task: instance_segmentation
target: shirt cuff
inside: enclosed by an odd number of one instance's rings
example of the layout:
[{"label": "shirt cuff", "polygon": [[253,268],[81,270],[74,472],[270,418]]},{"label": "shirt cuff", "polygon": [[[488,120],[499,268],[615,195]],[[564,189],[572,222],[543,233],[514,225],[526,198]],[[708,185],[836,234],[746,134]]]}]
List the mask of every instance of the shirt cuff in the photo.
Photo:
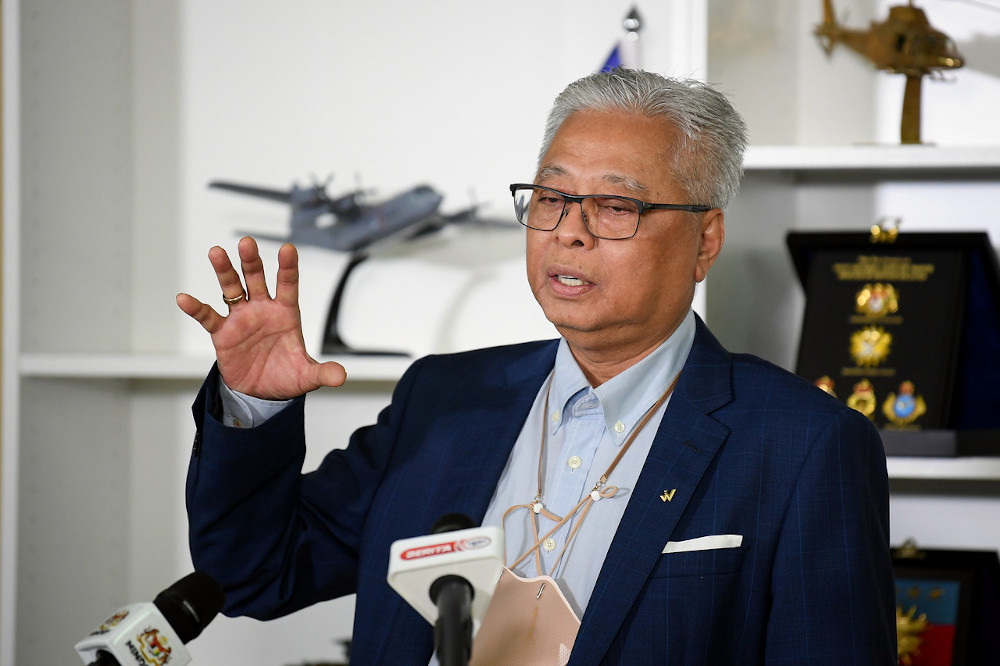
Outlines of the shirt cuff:
[{"label": "shirt cuff", "polygon": [[228,387],[222,379],[220,374],[218,383],[219,387],[219,395],[222,405],[222,422],[226,427],[249,428],[261,425],[287,406],[292,400],[266,400],[238,392]]}]

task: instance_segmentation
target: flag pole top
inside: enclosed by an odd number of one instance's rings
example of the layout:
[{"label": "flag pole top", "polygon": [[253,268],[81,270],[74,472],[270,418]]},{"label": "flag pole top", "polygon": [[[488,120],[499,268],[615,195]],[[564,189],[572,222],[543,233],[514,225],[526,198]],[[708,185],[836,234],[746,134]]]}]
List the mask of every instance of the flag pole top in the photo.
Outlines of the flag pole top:
[{"label": "flag pole top", "polygon": [[642,24],[642,19],[635,6],[634,5],[623,21],[623,25],[626,32],[627,39],[634,41],[638,39]]}]

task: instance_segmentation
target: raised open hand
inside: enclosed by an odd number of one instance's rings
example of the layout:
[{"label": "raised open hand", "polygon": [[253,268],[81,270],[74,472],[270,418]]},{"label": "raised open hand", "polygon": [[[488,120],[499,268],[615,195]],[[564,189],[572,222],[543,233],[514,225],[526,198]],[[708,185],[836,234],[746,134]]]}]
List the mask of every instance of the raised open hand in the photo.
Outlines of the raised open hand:
[{"label": "raised open hand", "polygon": [[239,392],[260,398],[277,400],[293,398],[320,387],[342,385],[347,374],[340,364],[333,362],[318,363],[305,350],[298,299],[298,256],[294,245],[286,244],[279,248],[275,298],[270,297],[257,244],[251,237],[244,237],[239,242],[238,249],[246,290],[225,249],[217,246],[210,249],[209,258],[215,271],[230,313],[223,317],[210,306],[187,294],[177,294],[177,303],[181,310],[199,322],[211,336],[222,377],[227,386]]}]

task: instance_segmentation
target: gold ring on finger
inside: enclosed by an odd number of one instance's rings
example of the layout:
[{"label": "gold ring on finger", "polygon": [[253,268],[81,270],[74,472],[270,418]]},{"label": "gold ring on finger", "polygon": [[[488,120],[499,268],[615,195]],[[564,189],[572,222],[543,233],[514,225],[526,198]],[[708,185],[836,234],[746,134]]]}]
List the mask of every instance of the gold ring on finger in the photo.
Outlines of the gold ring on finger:
[{"label": "gold ring on finger", "polygon": [[223,299],[226,304],[231,306],[236,304],[245,299],[245,293],[241,292],[240,294],[234,297],[230,298],[225,296],[225,293],[223,293]]}]

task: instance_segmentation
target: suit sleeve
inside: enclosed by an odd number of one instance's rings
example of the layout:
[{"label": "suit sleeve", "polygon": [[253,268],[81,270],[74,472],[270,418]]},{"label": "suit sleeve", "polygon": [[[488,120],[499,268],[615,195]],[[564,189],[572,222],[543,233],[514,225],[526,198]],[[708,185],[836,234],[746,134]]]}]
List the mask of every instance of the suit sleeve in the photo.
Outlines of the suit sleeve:
[{"label": "suit sleeve", "polygon": [[820,430],[802,464],[781,533],[774,562],[772,592],[773,604],[767,631],[767,663],[850,664],[896,664],[895,595],[889,545],[888,512],[888,484],[884,451],[876,430],[865,417],[851,410],[840,413],[830,425]]},{"label": "suit sleeve", "polygon": [[[226,592],[225,615],[248,615],[262,620],[281,616],[317,602],[355,592],[360,544],[366,514],[390,459],[400,410],[391,406],[382,411],[376,424],[354,432],[346,450],[333,450],[314,473],[301,474],[305,454],[304,397],[294,400],[288,407],[258,427],[245,429],[225,427],[218,419],[217,369],[212,370],[193,407],[197,430],[188,473],[186,493],[191,553],[195,568],[217,577]],[[414,373],[412,368],[397,386],[392,404],[403,404]]]}]

